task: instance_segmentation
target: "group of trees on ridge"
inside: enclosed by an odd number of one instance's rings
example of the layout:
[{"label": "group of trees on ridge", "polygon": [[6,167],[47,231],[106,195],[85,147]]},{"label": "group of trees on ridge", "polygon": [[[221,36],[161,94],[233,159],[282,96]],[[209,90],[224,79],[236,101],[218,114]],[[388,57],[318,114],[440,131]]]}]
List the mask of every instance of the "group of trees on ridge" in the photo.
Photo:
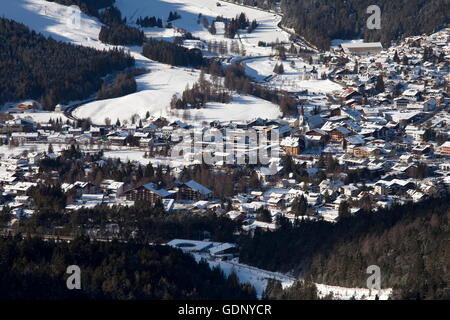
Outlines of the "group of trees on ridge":
[{"label": "group of trees on ridge", "polygon": [[162,40],[148,39],[145,43],[143,47],[143,55],[148,58],[162,63],[169,64],[175,66],[190,66],[196,68],[200,67],[205,65],[206,61],[203,56],[202,51],[196,48],[190,49]]},{"label": "group of trees on ridge", "polygon": [[100,15],[100,21],[104,23],[101,28],[99,35],[99,40],[105,43],[113,45],[117,45],[132,46],[132,45],[141,46],[145,40],[145,36],[143,32],[137,28],[130,26],[126,24],[126,19],[122,17],[120,10],[115,7],[111,7],[104,10]]},{"label": "group of trees on ridge", "polygon": [[[232,39],[234,39],[239,30],[246,29],[248,33],[251,33],[258,25],[257,21],[255,20],[254,19],[251,23],[243,11],[241,14],[230,20],[226,20],[225,23],[225,37]],[[215,34],[214,30],[209,29],[212,34]],[[212,26],[211,26],[211,28],[216,28]]]},{"label": "group of trees on ridge", "polygon": [[24,25],[4,18],[0,18],[0,103],[25,99],[34,99],[40,101],[46,110],[52,110],[57,104],[86,98],[97,91],[101,86],[102,82],[101,78],[112,72],[122,70],[134,65],[134,59],[127,53],[119,49],[105,50],[101,51],[91,48],[78,46],[54,40],[30,30]]},{"label": "group of trees on ridge", "polygon": [[153,16],[154,17],[148,17],[149,16],[142,18],[143,17],[139,17],[136,21],[136,24],[142,27],[146,28],[150,27],[154,27],[163,28],[163,22],[161,18],[157,18]]},{"label": "group of trees on ridge", "polygon": [[131,71],[126,73],[122,73],[117,76],[114,83],[110,87],[105,81],[102,85],[100,89],[97,94],[97,100],[110,99],[115,98],[123,96],[136,92],[137,88],[137,84],[135,79]]},{"label": "group of trees on ridge", "polygon": [[[450,20],[447,0],[401,0],[397,1],[385,0],[350,0],[344,1],[336,0],[230,0],[237,3],[261,8],[265,10],[280,10],[283,14],[283,25],[294,29],[296,33],[321,49],[329,49],[331,39],[348,39],[363,38],[367,41],[380,41],[387,46],[393,41],[408,36],[434,32],[449,24]],[[366,22],[370,16],[367,12],[367,8],[372,5],[378,5],[381,10],[381,30],[367,30]]]},{"label": "group of trees on ridge", "polygon": [[181,98],[178,98],[175,94],[173,97],[170,106],[175,109],[198,108],[204,107],[207,102],[211,102],[228,103],[233,99],[229,91],[219,85],[217,76],[216,79],[213,83],[206,79],[205,74],[202,69],[202,71],[198,82],[192,85],[192,88],[187,87],[183,93]]},{"label": "group of trees on ridge", "polygon": [[[150,59],[175,66],[188,66],[196,68],[205,68],[210,69],[211,62],[203,57],[201,50],[195,48],[188,49],[178,44],[160,40],[146,39],[143,48],[143,55]],[[225,87],[229,90],[237,91],[241,93],[253,95],[280,105],[281,112],[285,115],[296,113],[296,101],[286,93],[255,84],[242,72],[238,71],[239,66],[234,65],[226,69],[226,73],[220,72],[219,76],[225,76]],[[112,6],[97,14],[102,22],[107,25],[102,27],[100,34],[100,40],[107,43],[118,45],[141,45],[145,38],[142,32],[138,29],[126,25],[126,20],[122,18],[120,11],[116,8]],[[244,12],[229,21],[221,17],[217,17],[217,21],[223,21],[226,25],[229,37],[238,30],[247,28],[249,33],[257,27],[257,21],[250,22]],[[194,94],[195,89],[190,91],[186,90],[185,96],[198,97],[188,102],[192,105],[197,105],[198,98],[199,94]],[[222,93],[217,99],[213,98],[214,94],[208,96],[215,101],[225,102],[229,99],[228,95]],[[178,99],[177,101],[173,100],[173,104],[178,108],[184,109],[188,103],[183,103],[182,99]],[[147,17],[143,19],[138,19],[138,22],[146,24],[155,22],[158,23],[157,18],[152,19]],[[170,16],[173,20],[179,18],[179,14],[171,12]],[[202,94],[202,101],[205,101],[205,95]],[[203,16],[199,14],[199,22]],[[282,72],[281,67],[276,70]]]}]

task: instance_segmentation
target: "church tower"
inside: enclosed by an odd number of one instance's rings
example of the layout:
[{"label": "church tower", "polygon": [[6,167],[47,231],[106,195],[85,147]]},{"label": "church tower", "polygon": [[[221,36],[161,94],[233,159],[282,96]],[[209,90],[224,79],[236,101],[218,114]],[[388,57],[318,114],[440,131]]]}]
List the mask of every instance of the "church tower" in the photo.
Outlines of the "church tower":
[{"label": "church tower", "polygon": [[302,105],[301,104],[300,109],[298,121],[298,126],[301,132],[303,133],[309,130],[308,121],[307,123],[307,118],[305,117],[304,106]]},{"label": "church tower", "polygon": [[303,127],[305,124],[304,110],[304,106],[302,104],[300,107],[299,121],[298,123],[299,127]]}]

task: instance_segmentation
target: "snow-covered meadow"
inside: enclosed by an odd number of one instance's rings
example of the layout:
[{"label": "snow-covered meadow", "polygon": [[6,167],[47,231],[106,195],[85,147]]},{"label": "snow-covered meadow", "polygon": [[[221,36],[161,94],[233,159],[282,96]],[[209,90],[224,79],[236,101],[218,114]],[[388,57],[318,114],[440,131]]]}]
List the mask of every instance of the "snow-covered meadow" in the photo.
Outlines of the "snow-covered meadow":
[{"label": "snow-covered meadow", "polygon": [[[252,33],[241,32],[240,39],[248,55],[265,55],[270,48],[266,49],[257,46],[259,41],[270,42],[285,42],[289,40],[289,34],[278,27],[282,17],[276,14],[237,5],[222,1],[208,0],[160,0],[156,1],[140,0],[117,0],[116,5],[127,19],[128,22],[132,22],[141,16],[155,16],[160,18],[166,20],[170,11],[176,11],[181,15],[181,19],[176,20],[172,22],[175,27],[189,31],[195,36],[203,40],[221,40],[229,42],[233,40],[224,38],[223,33],[223,28],[217,27],[217,35],[212,35],[198,20],[200,14],[211,23],[217,16],[222,16],[225,18],[234,18],[241,13],[244,12],[251,21],[255,19],[259,25]],[[163,38],[166,37],[173,38],[173,30],[168,31],[164,29],[153,28],[149,28],[148,32],[153,32],[155,36]],[[220,6],[216,5],[220,2]]]},{"label": "snow-covered meadow", "polygon": [[[104,124],[105,118],[110,118],[113,122],[117,119],[128,120],[135,114],[144,117],[148,110],[152,116],[170,116],[168,108],[171,99],[174,94],[179,94],[198,79],[198,71],[185,68],[173,67],[149,60],[142,55],[140,47],[130,47],[125,49],[129,50],[136,60],[136,67],[149,69],[150,73],[137,77],[138,92],[119,98],[92,102],[78,108],[73,115],[79,118],[90,118],[95,124]],[[115,3],[122,11],[128,21],[132,21],[139,16],[154,15],[166,18],[170,11],[176,11],[181,15],[181,19],[173,21],[173,25],[178,28],[183,28],[204,39],[215,39],[221,35],[212,36],[202,25],[197,23],[199,13],[211,18],[221,15],[231,18],[242,12],[246,13],[250,19],[257,19],[261,25],[261,29],[252,34],[243,36],[248,45],[257,47],[257,42],[263,38],[267,41],[279,39],[285,41],[289,35],[277,27],[279,17],[272,14],[223,2],[221,7],[216,7],[216,1],[188,0],[184,1],[162,0],[151,1],[141,0],[119,0]],[[34,30],[55,39],[81,45],[104,50],[113,46],[103,44],[98,40],[101,24],[98,20],[82,13],[77,8],[64,6],[43,0],[17,0],[2,5],[0,9],[1,15],[25,24]],[[231,120],[245,120],[261,117],[266,118],[279,116],[279,111],[277,106],[258,98],[237,96],[231,104],[209,104],[207,109],[191,111],[193,115],[198,114],[197,119],[226,121]],[[161,29],[163,33],[168,34],[171,30]],[[74,12],[77,20],[73,22]],[[45,119],[50,117],[40,116]]]},{"label": "snow-covered meadow", "polygon": [[241,283],[248,283],[254,286],[258,298],[261,299],[268,283],[269,279],[277,280],[281,282],[283,289],[293,285],[295,278],[287,276],[283,274],[264,270],[249,266],[249,265],[242,264],[237,261],[224,261],[213,259],[207,259],[207,257],[200,254],[193,254],[196,261],[200,261],[202,258],[206,260],[211,268],[217,267],[218,266],[224,273],[227,276],[234,272]]},{"label": "snow-covered meadow", "polygon": [[[264,82],[269,86],[291,92],[297,92],[307,90],[311,93],[319,93],[324,94],[341,91],[342,87],[338,84],[333,82],[328,79],[322,80],[321,77],[322,74],[328,75],[331,70],[319,65],[311,65],[305,62],[300,58],[288,58],[284,61],[280,61],[270,57],[253,58],[242,62],[247,74],[255,80],[260,82]],[[273,72],[276,65],[283,63],[284,73],[280,75]],[[313,78],[313,67],[318,78]]]}]

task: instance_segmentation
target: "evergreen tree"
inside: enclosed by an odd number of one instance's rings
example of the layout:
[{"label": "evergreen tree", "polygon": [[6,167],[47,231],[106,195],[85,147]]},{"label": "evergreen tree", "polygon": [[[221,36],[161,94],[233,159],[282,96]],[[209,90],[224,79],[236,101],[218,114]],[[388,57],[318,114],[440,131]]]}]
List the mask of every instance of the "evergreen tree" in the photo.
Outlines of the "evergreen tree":
[{"label": "evergreen tree", "polygon": [[406,54],[404,56],[403,54],[402,60],[402,64],[405,65],[409,65],[409,60]]},{"label": "evergreen tree", "polygon": [[294,199],[291,210],[295,213],[293,214],[297,217],[306,215],[308,206],[308,204],[306,199],[303,194],[301,197],[297,197]]},{"label": "evergreen tree", "polygon": [[209,31],[212,35],[216,35],[217,31],[215,26],[215,22],[212,22],[210,28],[209,27]]},{"label": "evergreen tree", "polygon": [[393,60],[395,63],[400,63],[400,59],[397,51],[396,49]]},{"label": "evergreen tree", "polygon": [[350,217],[351,215],[350,207],[347,201],[342,201],[339,206],[338,215],[338,216],[340,219]]},{"label": "evergreen tree", "polygon": [[375,87],[375,89],[379,92],[384,92],[385,90],[385,86],[383,78],[383,76],[381,75],[377,77],[377,81]]}]

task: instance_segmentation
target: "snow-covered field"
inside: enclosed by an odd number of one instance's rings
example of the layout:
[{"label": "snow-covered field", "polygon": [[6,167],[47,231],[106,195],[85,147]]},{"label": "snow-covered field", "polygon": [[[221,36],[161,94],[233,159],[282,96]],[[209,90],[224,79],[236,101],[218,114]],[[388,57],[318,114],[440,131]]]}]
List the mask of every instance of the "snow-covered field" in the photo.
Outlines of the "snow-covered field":
[{"label": "snow-covered field", "polygon": [[[283,288],[286,288],[290,286],[294,283],[295,279],[291,277],[284,275],[280,273],[272,272],[260,269],[236,262],[237,261],[223,261],[211,259],[206,259],[210,267],[213,268],[219,266],[226,276],[230,276],[229,275],[234,272],[237,276],[241,283],[248,283],[254,286],[259,300],[261,298],[270,278],[281,282]],[[193,254],[196,260],[199,261],[203,258],[207,258],[200,254]]]},{"label": "snow-covered field", "polygon": [[[257,268],[234,261],[224,261],[208,258],[209,256],[196,253],[194,255],[196,261],[200,261],[202,258],[206,260],[211,268],[219,266],[226,276],[229,276],[233,271],[236,275],[241,283],[248,283],[254,286],[259,299],[261,298],[270,278],[272,279],[280,281],[284,289],[292,286],[296,279],[281,273],[273,272]],[[374,300],[377,294],[380,300],[388,300],[392,293],[392,289],[371,290],[364,288],[350,288],[326,285],[316,283],[319,298],[324,298],[332,293],[334,300],[349,300],[353,298],[357,300]]]},{"label": "snow-covered field", "polygon": [[188,116],[191,121],[196,122],[208,121],[209,122],[217,119],[225,121],[231,121],[250,120],[255,119],[256,114],[259,118],[268,119],[272,119],[277,118],[281,115],[278,106],[270,102],[252,96],[238,95],[233,95],[233,99],[229,104],[213,103],[207,103],[206,108],[198,109],[192,109],[188,111]]},{"label": "snow-covered field", "polygon": [[[80,12],[77,7],[69,7],[50,2],[43,0],[15,0],[13,1],[1,0],[0,11],[0,16],[6,17],[22,23],[26,25],[30,28],[41,33],[46,36],[50,36],[54,39],[81,45],[95,47],[101,49],[108,47],[97,40],[101,27],[101,23],[94,19]],[[80,15],[80,19],[72,20],[78,15]]]},{"label": "snow-covered field", "polygon": [[[323,73],[328,74],[331,70],[315,65],[310,65],[306,63],[300,58],[289,58],[284,61],[279,61],[269,57],[250,59],[242,62],[247,74],[257,81],[262,82],[267,80],[266,84],[270,86],[292,92],[307,90],[311,93],[327,93],[338,92],[342,90],[341,86],[327,79],[322,81],[320,78]],[[274,74],[275,65],[282,63],[285,72],[281,75]],[[313,68],[316,68],[318,79],[305,79],[304,76],[311,77]]]},{"label": "snow-covered field", "polygon": [[158,63],[148,62],[152,71],[148,74],[140,76],[136,79],[138,84],[138,92],[119,98],[92,102],[77,108],[74,114],[77,118],[90,118],[95,124],[104,124],[106,118],[110,118],[114,123],[119,118],[122,122],[130,119],[132,115],[137,114],[143,119],[148,110],[152,116],[163,116],[171,120],[183,118],[196,123],[217,120],[223,121],[240,120],[251,120],[258,117],[265,118],[277,118],[280,114],[279,107],[273,103],[251,96],[233,95],[233,100],[227,104],[209,102],[204,109],[191,109],[186,111],[170,112],[169,103],[174,94],[181,95],[187,84],[191,85],[198,80],[199,71],[180,68],[174,68]]},{"label": "snow-covered field", "polygon": [[38,123],[48,123],[51,119],[54,120],[60,119],[64,122],[68,119],[63,112],[52,112],[38,111],[36,112],[29,112],[15,115],[16,118],[21,118],[30,119]]},{"label": "snow-covered field", "polygon": [[[104,124],[105,118],[110,118],[113,122],[117,119],[128,120],[136,113],[142,117],[149,111],[152,116],[168,115],[167,107],[173,94],[179,94],[185,89],[186,85],[194,83],[198,78],[198,72],[183,68],[175,68],[149,60],[141,55],[141,48],[137,47],[128,48],[136,60],[136,67],[151,69],[150,73],[137,77],[138,92],[120,98],[94,102],[84,105],[77,109],[74,115],[79,118],[90,118],[95,124]],[[225,3],[220,7],[216,7],[216,1],[192,0],[179,1],[167,0],[118,0],[116,4],[123,12],[128,21],[134,21],[138,16],[155,15],[166,19],[170,11],[177,11],[182,17],[173,22],[174,26],[188,30],[195,35],[207,39],[216,39],[202,25],[197,23],[199,12],[211,19],[219,15],[227,17],[234,17],[241,12],[245,12],[251,19],[257,19],[261,24],[259,30],[253,34],[243,36],[249,45],[256,46],[258,41],[262,39],[269,41],[278,39],[286,40],[288,35],[276,27],[279,17],[269,13]],[[79,12],[79,10],[42,0],[17,0],[3,4],[0,8],[0,15],[10,18],[28,25],[32,29],[59,40],[100,49],[111,48],[98,40],[101,23],[95,19]],[[261,117],[276,117],[278,113],[278,107],[263,100],[251,97],[237,97],[232,104],[209,104],[207,109],[192,111],[192,114],[201,114],[196,117],[205,120],[245,120]],[[80,17],[73,22],[74,13]],[[171,32],[164,29],[165,35]]]},{"label": "snow-covered field", "polygon": [[[207,29],[200,23],[198,23],[198,19],[200,12],[210,23],[218,16],[222,16],[226,18],[233,18],[244,12],[250,21],[256,19],[259,25],[255,31],[249,34],[245,31],[240,31],[240,38],[245,47],[248,55],[265,55],[269,49],[264,49],[257,46],[259,41],[272,42],[280,41],[281,42],[289,40],[289,34],[277,27],[282,18],[278,15],[221,1],[209,0],[117,0],[116,5],[127,19],[128,22],[133,22],[141,16],[155,16],[160,18],[166,20],[170,11],[176,11],[181,15],[181,19],[176,20],[171,23],[176,27],[189,31],[196,37],[206,40],[214,40],[233,41],[223,37],[223,28],[217,28],[217,35],[211,35]],[[173,31],[168,32],[162,29],[159,33],[154,35],[163,38],[173,36]],[[158,28],[152,28],[151,31],[158,32]],[[217,6],[218,1],[221,5]]]},{"label": "snow-covered field", "polygon": [[138,88],[138,92],[118,98],[91,102],[76,109],[74,116],[81,118],[90,118],[95,124],[104,124],[105,118],[110,118],[114,123],[118,117],[122,122],[130,119],[132,115],[137,114],[143,119],[148,110],[154,116],[161,116],[166,114],[166,110],[169,106],[173,94],[181,94],[187,85],[191,85],[198,80],[199,72],[182,68],[171,68],[170,66],[150,61],[142,57],[137,63],[142,67],[150,68],[151,72],[140,76],[136,78]]},{"label": "snow-covered field", "polygon": [[[48,151],[49,144],[45,143],[41,144],[26,144],[15,147],[11,147],[7,145],[4,145],[0,146],[0,159],[5,159],[17,156],[19,156],[24,152],[37,152],[39,153]],[[59,144],[55,144],[51,146],[53,147],[54,152],[58,152],[62,150],[67,148],[66,146],[58,145]]]}]

